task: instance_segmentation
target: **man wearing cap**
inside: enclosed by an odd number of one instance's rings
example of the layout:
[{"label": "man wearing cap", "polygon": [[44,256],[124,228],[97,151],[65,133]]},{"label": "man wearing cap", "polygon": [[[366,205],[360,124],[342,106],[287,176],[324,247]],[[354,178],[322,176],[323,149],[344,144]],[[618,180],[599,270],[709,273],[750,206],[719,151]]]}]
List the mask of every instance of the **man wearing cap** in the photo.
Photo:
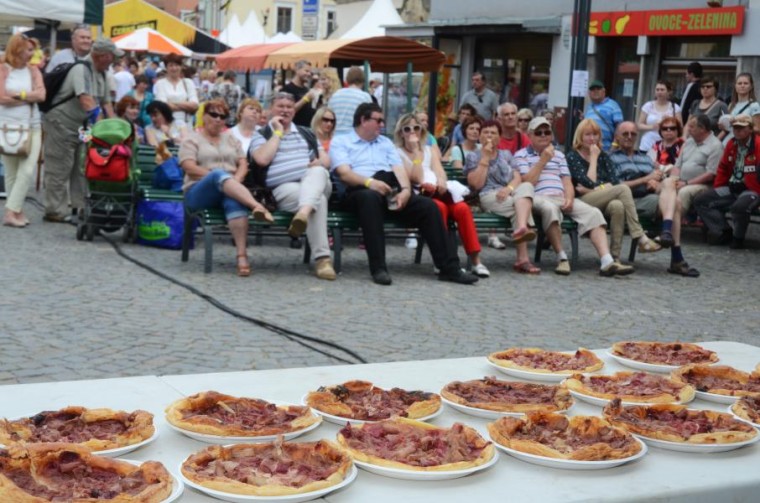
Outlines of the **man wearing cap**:
[{"label": "man wearing cap", "polygon": [[49,72],[56,68],[56,66],[66,63],[72,63],[78,60],[84,60],[90,52],[93,43],[92,36],[92,30],[89,24],[79,24],[71,32],[71,43],[72,47],[69,49],[62,49],[52,56],[45,69]]},{"label": "man wearing cap", "polygon": [[487,88],[484,73],[477,71],[472,74],[472,89],[463,95],[460,105],[468,104],[474,107],[478,115],[486,121],[495,117],[499,103],[499,98],[498,94]]},{"label": "man wearing cap", "polygon": [[[753,132],[753,121],[749,115],[741,114],[732,119],[732,129],[734,137],[729,141],[720,160],[712,189],[701,194],[695,199],[694,204],[698,214],[708,228],[708,241],[712,244],[729,244],[732,249],[740,249],[744,247],[744,240],[751,214],[760,204],[760,179],[758,171],[760,167],[760,135]],[[733,227],[733,231],[725,219],[725,211],[730,211]]]},{"label": "man wearing cap", "polygon": [[84,64],[77,64],[71,68],[52,102],[60,103],[44,115],[43,126],[45,133],[44,147],[45,175],[45,211],[44,220],[51,222],[64,222],[67,215],[67,193],[70,200],[72,208],[76,210],[84,207],[85,181],[81,168],[78,164],[78,149],[83,145],[79,133],[79,128],[98,121],[103,113],[106,117],[114,117],[112,105],[110,101],[110,90],[106,73],[114,58],[123,56],[124,52],[118,49],[110,39],[98,39],[92,46],[92,52],[84,58]]},{"label": "man wearing cap", "polygon": [[553,136],[551,125],[545,117],[536,117],[529,122],[528,135],[532,144],[517,152],[514,157],[515,166],[519,169],[524,181],[532,183],[535,189],[534,212],[539,215],[546,237],[557,255],[558,261],[555,273],[562,275],[569,275],[571,271],[567,255],[562,247],[560,224],[564,214],[573,219],[578,225],[579,236],[588,235],[598,254],[601,262],[599,275],[607,277],[634,273],[633,267],[615,262],[609,251],[605,228],[606,222],[600,210],[591,206],[580,200],[575,199],[571,175],[564,154],[555,150],[552,144]]},{"label": "man wearing cap", "polygon": [[618,103],[606,96],[604,84],[599,80],[593,80],[589,85],[589,102],[584,114],[584,118],[593,119],[601,129],[602,135],[602,146],[604,151],[609,151],[612,144],[615,131],[617,127],[623,120],[623,114],[621,108]]}]

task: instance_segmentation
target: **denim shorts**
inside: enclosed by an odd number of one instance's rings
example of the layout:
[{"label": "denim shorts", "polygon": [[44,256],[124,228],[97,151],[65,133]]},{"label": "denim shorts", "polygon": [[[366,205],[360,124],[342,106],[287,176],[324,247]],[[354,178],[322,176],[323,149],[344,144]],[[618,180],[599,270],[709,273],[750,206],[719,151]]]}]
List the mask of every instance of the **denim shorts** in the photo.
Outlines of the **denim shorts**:
[{"label": "denim shorts", "polygon": [[232,178],[232,175],[222,169],[214,169],[210,173],[200,180],[192,185],[184,194],[185,204],[189,210],[193,211],[202,209],[223,208],[227,221],[238,218],[248,217],[250,210],[237,201],[225,195],[221,189],[226,180]]}]

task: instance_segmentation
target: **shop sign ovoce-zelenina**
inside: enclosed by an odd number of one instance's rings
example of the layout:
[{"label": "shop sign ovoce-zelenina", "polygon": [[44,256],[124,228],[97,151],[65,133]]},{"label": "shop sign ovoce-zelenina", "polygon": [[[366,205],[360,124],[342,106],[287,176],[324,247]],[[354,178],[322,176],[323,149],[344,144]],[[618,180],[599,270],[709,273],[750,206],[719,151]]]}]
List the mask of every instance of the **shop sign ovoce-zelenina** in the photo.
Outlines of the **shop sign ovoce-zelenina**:
[{"label": "shop sign ovoce-zelenina", "polygon": [[735,7],[646,11],[605,12],[592,12],[589,27],[589,36],[665,36],[737,35],[743,32],[745,8],[741,6]]}]

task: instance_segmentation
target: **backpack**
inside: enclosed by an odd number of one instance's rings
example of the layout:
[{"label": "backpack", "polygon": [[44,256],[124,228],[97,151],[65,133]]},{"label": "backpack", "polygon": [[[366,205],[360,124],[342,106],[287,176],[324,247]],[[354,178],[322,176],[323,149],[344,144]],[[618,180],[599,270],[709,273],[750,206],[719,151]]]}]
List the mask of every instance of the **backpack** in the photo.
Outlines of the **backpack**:
[{"label": "backpack", "polygon": [[[247,154],[249,170],[243,182],[243,184],[251,193],[256,200],[263,205],[270,211],[275,211],[277,207],[276,201],[270,188],[267,188],[266,181],[269,165],[265,166],[260,166],[256,163],[250,150]],[[315,134],[308,128],[296,125],[296,128],[307,143],[310,150],[318,156],[318,142]],[[268,141],[274,132],[269,125],[257,131]]]},{"label": "backpack", "polygon": [[92,126],[92,138],[87,147],[85,165],[85,178],[90,181],[117,182],[126,182],[130,177],[133,159],[131,145],[133,143],[134,133],[132,125],[128,122],[118,118],[101,120]]},{"label": "backpack", "polygon": [[90,62],[78,60],[77,61],[60,64],[50,71],[43,74],[43,80],[46,93],[46,99],[38,104],[40,112],[48,112],[58,106],[74,98],[75,93],[56,102],[53,101],[62,87],[65,80],[71,69],[78,64],[84,64],[91,70]]}]

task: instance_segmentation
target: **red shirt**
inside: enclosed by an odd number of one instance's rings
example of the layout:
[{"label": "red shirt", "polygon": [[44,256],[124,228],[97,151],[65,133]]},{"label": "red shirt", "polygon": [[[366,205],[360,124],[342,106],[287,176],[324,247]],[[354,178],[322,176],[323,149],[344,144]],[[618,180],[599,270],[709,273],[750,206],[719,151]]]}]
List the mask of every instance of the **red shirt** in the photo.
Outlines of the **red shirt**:
[{"label": "red shirt", "polygon": [[530,140],[526,134],[520,131],[516,131],[514,135],[511,139],[507,139],[502,136],[500,139],[498,146],[498,150],[508,150],[511,154],[515,154],[517,151],[530,145]]}]

